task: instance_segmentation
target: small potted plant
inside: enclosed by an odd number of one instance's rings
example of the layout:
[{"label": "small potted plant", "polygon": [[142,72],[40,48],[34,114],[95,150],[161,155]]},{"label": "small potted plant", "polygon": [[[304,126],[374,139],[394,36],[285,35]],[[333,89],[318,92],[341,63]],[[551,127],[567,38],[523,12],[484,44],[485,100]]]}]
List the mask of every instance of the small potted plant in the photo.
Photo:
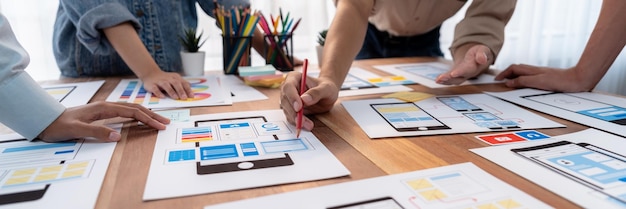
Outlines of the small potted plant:
[{"label": "small potted plant", "polygon": [[203,33],[197,34],[195,28],[189,28],[185,29],[183,35],[179,37],[179,39],[184,49],[180,52],[184,75],[187,76],[200,76],[204,74],[205,51],[199,51],[200,47],[205,43],[206,39],[201,41]]},{"label": "small potted plant", "polygon": [[318,45],[316,45],[316,49],[318,61],[318,64],[321,68],[323,52],[323,48],[328,30],[326,29],[327,30],[323,30],[318,33],[317,40]]}]

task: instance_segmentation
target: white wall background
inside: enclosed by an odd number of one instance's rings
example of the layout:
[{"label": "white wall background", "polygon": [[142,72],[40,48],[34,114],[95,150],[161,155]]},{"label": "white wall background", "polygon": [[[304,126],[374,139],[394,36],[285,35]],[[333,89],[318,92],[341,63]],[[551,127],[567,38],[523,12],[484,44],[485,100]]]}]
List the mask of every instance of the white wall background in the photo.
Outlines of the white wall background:
[{"label": "white wall background", "polygon": [[[516,10],[506,29],[506,38],[504,46],[494,66],[498,69],[505,69],[508,65],[520,63],[564,68],[575,65],[581,54],[598,17],[601,1],[595,0],[519,0]],[[27,70],[36,80],[57,79],[60,74],[53,57],[51,44],[54,19],[59,1],[43,0],[0,0],[0,10],[10,21],[18,39],[31,55],[31,63]],[[315,48],[315,38],[318,32],[328,26],[335,12],[332,0],[299,1],[287,0],[251,0],[253,8],[263,11],[265,15],[278,14],[279,5],[284,12],[290,11],[293,17],[303,19],[295,33],[294,40],[294,55],[300,58],[309,58],[312,63],[316,63]],[[201,15],[199,29],[205,31],[209,39],[202,49],[207,51],[207,70],[221,70],[222,66],[220,33],[212,18]],[[595,90],[626,95],[626,53],[624,49]],[[463,10],[443,24],[441,32],[441,44],[447,58],[451,58],[448,49],[452,39],[454,26],[465,15]],[[254,56],[252,65],[261,65],[265,62],[258,56]]]}]

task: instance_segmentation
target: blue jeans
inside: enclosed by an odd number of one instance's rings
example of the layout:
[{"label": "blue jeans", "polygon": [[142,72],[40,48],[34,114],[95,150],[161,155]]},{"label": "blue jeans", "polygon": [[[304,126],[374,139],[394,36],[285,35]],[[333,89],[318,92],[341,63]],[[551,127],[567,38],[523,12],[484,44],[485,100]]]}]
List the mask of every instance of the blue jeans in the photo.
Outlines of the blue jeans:
[{"label": "blue jeans", "polygon": [[380,31],[373,25],[369,23],[365,39],[361,49],[357,55],[356,59],[386,58],[397,57],[413,57],[417,56],[442,57],[443,54],[440,48],[439,35],[440,26],[439,26],[424,34],[406,37],[393,36],[384,31]]}]

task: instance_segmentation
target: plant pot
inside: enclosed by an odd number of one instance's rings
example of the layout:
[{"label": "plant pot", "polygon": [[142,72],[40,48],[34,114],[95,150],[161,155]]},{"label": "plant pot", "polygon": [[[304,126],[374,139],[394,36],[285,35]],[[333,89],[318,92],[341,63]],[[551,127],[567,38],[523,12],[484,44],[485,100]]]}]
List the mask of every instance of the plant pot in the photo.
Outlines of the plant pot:
[{"label": "plant pot", "polygon": [[183,68],[183,72],[184,76],[200,76],[204,75],[204,71],[205,53],[204,51],[192,52],[181,51],[180,54]]},{"label": "plant pot", "polygon": [[322,64],[323,50],[323,46],[319,45],[316,45],[316,51],[317,53],[318,65],[320,69]]}]

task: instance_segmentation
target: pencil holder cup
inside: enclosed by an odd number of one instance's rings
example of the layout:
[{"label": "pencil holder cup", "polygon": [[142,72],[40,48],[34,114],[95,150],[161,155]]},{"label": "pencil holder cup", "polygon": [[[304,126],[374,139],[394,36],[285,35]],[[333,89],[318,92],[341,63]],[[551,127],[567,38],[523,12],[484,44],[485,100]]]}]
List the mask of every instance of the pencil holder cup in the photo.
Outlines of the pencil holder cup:
[{"label": "pencil holder cup", "polygon": [[251,66],[251,58],[250,54],[251,48],[251,42],[252,36],[223,36],[223,66],[224,74],[238,74],[238,66]]},{"label": "pencil holder cup", "polygon": [[294,67],[293,54],[293,47],[292,34],[285,34],[281,35],[265,35],[265,46],[266,64],[272,64],[277,70],[284,71],[293,71]]}]

